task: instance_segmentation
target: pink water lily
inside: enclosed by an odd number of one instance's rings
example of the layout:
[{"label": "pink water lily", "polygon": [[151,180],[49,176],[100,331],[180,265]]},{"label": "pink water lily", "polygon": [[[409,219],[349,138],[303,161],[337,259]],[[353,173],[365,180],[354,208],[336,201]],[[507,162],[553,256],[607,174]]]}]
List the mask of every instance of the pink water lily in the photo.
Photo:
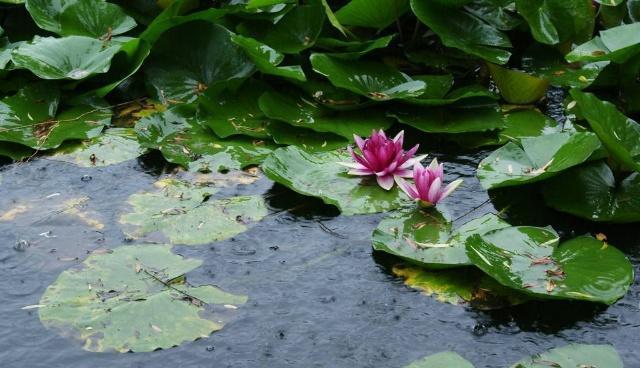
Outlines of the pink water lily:
[{"label": "pink water lily", "polygon": [[340,164],[349,168],[348,174],[353,175],[366,176],[375,175],[378,183],[384,190],[390,190],[394,184],[394,178],[408,178],[412,176],[411,168],[426,156],[413,157],[420,145],[416,145],[408,151],[404,151],[403,146],[403,142],[404,132],[402,131],[392,139],[387,138],[383,130],[376,131],[373,129],[371,137],[363,140],[360,136],[354,135],[355,142],[361,154],[356,153],[350,146],[348,149],[355,162],[346,163],[342,162]]},{"label": "pink water lily", "polygon": [[444,187],[444,165],[439,163],[435,158],[427,168],[418,163],[414,167],[413,174],[414,184],[410,184],[405,180],[401,178],[396,179],[399,186],[410,198],[418,202],[421,207],[432,207],[452,193],[463,181],[462,179],[456,180]]}]

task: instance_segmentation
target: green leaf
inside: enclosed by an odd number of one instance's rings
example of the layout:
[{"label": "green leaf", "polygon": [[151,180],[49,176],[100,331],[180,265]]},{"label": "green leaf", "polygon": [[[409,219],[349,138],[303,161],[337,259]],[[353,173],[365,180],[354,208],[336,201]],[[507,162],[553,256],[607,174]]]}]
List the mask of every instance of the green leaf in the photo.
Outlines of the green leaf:
[{"label": "green leaf", "polygon": [[542,79],[536,77],[520,71],[504,68],[494,64],[489,63],[488,66],[491,73],[492,77],[499,89],[501,94],[506,101],[513,104],[528,104],[536,102],[545,96],[549,85],[549,81]]},{"label": "green leaf", "polygon": [[594,95],[590,93],[584,93],[577,90],[572,90],[571,95],[577,102],[582,114],[612,156],[619,162],[630,169],[640,172],[640,124],[624,115],[612,104],[606,101],[601,101]]},{"label": "green leaf", "polygon": [[391,24],[405,12],[409,9],[409,0],[351,0],[350,2],[338,10],[335,14],[340,23],[349,26],[357,26],[381,29],[385,28]]},{"label": "green leaf", "polygon": [[343,137],[332,133],[319,133],[313,130],[304,128],[300,128],[276,121],[271,123],[267,129],[275,143],[282,145],[295,145],[307,151],[332,151],[336,149],[346,147],[350,141]]},{"label": "green leaf", "polygon": [[146,69],[148,81],[159,101],[171,101],[191,102],[208,89],[216,91],[225,88],[230,82],[238,82],[250,76],[255,70],[254,64],[245,53],[244,49],[232,42],[231,38],[232,34],[222,26],[201,21],[195,21],[178,26],[163,34],[161,38],[156,42]]},{"label": "green leaf", "polygon": [[323,54],[312,54],[310,58],[314,71],[327,77],[334,86],[343,88],[377,101],[382,101],[421,96],[426,86],[423,81],[415,80],[403,73],[389,66],[378,62],[345,60],[331,57]]},{"label": "green leaf", "polygon": [[618,354],[612,346],[606,345],[571,344],[566,346],[552,349],[546,352],[538,354],[520,361],[511,366],[511,368],[541,368],[552,367],[561,368],[592,367],[623,368],[624,366],[622,361]]},{"label": "green leaf", "polygon": [[296,146],[277,149],[262,163],[262,169],[267,177],[301,194],[320,198],[326,203],[338,207],[344,215],[367,214],[387,211],[399,208],[408,202],[405,196],[395,187],[388,192],[378,186],[374,180],[347,175],[347,169],[337,163],[352,160],[348,153],[344,151],[309,153]]},{"label": "green leaf", "polygon": [[32,42],[22,44],[12,52],[12,61],[16,68],[28,69],[41,79],[64,79],[81,80],[96,74],[105,73],[109,70],[112,58],[120,49],[120,45],[115,43],[106,43],[92,38],[81,36],[73,36],[58,38],[36,36]]},{"label": "green leaf", "polygon": [[510,142],[495,151],[480,162],[477,172],[477,176],[482,186],[487,189],[525,184],[543,180],[555,175],[569,168],[580,164],[588,160],[592,153],[600,147],[600,143],[595,134],[588,132],[582,133],[558,133],[529,138],[520,139],[520,143]]},{"label": "green leaf", "polygon": [[[31,157],[34,153],[32,149],[26,146],[9,142],[3,142],[0,145],[0,156],[7,157],[15,161],[21,160],[25,158]],[[1,133],[1,127],[0,130]]]},{"label": "green leaf", "polygon": [[246,8],[249,9],[253,9],[257,8],[270,6],[278,4],[287,3],[292,3],[295,1],[293,0],[249,0],[247,3]]},{"label": "green leaf", "polygon": [[404,282],[407,286],[420,291],[427,296],[433,297],[437,301],[454,305],[466,305],[479,310],[494,310],[524,303],[529,299],[522,294],[501,285],[493,279],[475,268],[467,267],[450,270],[440,270],[434,271],[416,266],[395,265],[392,270],[393,274],[405,278]]},{"label": "green leaf", "polygon": [[551,229],[525,226],[498,229],[482,235],[473,235],[466,241],[467,255],[474,264],[501,284],[537,298],[548,299],[573,299],[612,304],[626,294],[633,277],[633,269],[631,264],[622,252],[610,245],[586,235],[569,240],[558,246],[559,238],[556,232]]},{"label": "green leaf", "polygon": [[498,144],[503,144],[509,141],[516,141],[526,137],[536,137],[561,132],[562,128],[557,121],[550,118],[536,109],[525,109],[523,110],[509,111],[504,114],[504,120],[506,127],[498,132],[499,140]]},{"label": "green leaf", "polygon": [[612,28],[600,31],[600,35],[580,45],[571,51],[566,57],[567,61],[572,62],[582,61],[585,62],[609,60],[619,63],[623,63],[632,56],[640,52],[640,23],[633,23]]},{"label": "green leaf", "polygon": [[173,179],[165,179],[156,183],[157,190],[153,192],[137,193],[128,198],[128,202],[133,208],[132,212],[123,214],[120,218],[120,223],[135,226],[130,235],[135,237],[142,236],[148,237],[159,233],[173,244],[197,245],[210,243],[230,238],[247,230],[250,224],[259,221],[268,214],[264,200],[259,196],[242,196],[218,199],[209,198],[219,190],[213,187],[201,187],[185,182]]},{"label": "green leaf", "polygon": [[255,64],[258,70],[265,74],[273,75],[300,81],[306,81],[306,77],[302,69],[299,65],[293,66],[284,66],[278,67],[284,58],[282,54],[268,46],[254,39],[238,35],[232,35],[230,40],[244,49],[248,56]]},{"label": "green leaf", "polygon": [[511,53],[503,49],[512,47],[508,37],[503,33],[463,10],[440,4],[434,1],[412,0],[411,5],[413,11],[417,18],[439,36],[442,42],[446,46],[459,49],[467,53],[497,64],[505,64],[508,60]]},{"label": "green leaf", "polygon": [[404,367],[405,368],[474,368],[474,366],[469,362],[456,353],[448,351],[431,355],[424,358],[418,361],[416,361]]},{"label": "green leaf", "polygon": [[546,204],[554,209],[593,221],[601,222],[628,223],[640,221],[640,175],[636,171],[625,178],[616,180],[614,174],[607,164],[601,161],[588,165],[583,165],[568,171],[545,183],[543,192]]},{"label": "green leaf", "polygon": [[577,43],[586,41],[590,39],[595,25],[595,12],[591,2],[586,0],[516,0],[516,7],[518,12],[528,23],[533,36],[537,41],[545,44],[554,45],[561,43],[570,42]]},{"label": "green leaf", "polygon": [[492,214],[488,214],[473,220],[452,231],[452,223],[448,220],[438,211],[415,209],[408,209],[393,213],[382,220],[374,231],[372,236],[373,248],[402,258],[423,267],[434,269],[448,268],[472,265],[466,254],[465,242],[468,237],[474,234],[483,234],[491,230],[508,227],[508,224]]},{"label": "green leaf", "polygon": [[392,125],[391,119],[386,118],[381,110],[373,109],[337,112],[330,110],[304,97],[295,97],[267,90],[259,99],[259,106],[267,117],[284,122],[293,126],[306,128],[323,133],[334,133],[351,141],[354,134],[361,136],[369,135],[372,130],[386,129]]},{"label": "green leaf", "polygon": [[504,31],[511,30],[519,26],[522,22],[522,20],[516,13],[515,5],[513,0],[476,0],[469,3],[465,8],[470,13],[488,23],[497,29]]},{"label": "green leaf", "polygon": [[[433,78],[425,78],[425,76],[415,76],[416,79],[423,80],[427,85],[427,89],[424,94],[417,98],[412,98],[404,99],[403,102],[413,105],[422,106],[441,106],[455,104],[463,100],[469,105],[473,106],[478,105],[487,105],[491,104],[500,97],[485,87],[478,85],[469,85],[453,89],[444,96],[438,96],[429,91],[434,83]],[[462,103],[457,104],[462,106]]]},{"label": "green leaf", "polygon": [[74,144],[66,145],[57,150],[50,158],[52,160],[70,162],[82,167],[99,167],[112,165],[134,159],[144,154],[147,151],[139,145],[135,131],[130,128],[110,128],[100,135],[92,139]]},{"label": "green leaf", "polygon": [[39,309],[40,320],[48,328],[53,329],[61,335],[70,336],[82,343],[83,349],[95,352],[115,351],[122,352],[149,352],[159,349],[167,349],[208,335],[223,328],[221,320],[228,318],[218,313],[214,314],[213,320],[201,317],[206,305],[243,304],[248,300],[245,296],[230,294],[210,285],[192,287],[185,282],[169,284],[170,280],[184,278],[184,274],[198,267],[203,261],[185,258],[171,253],[171,246],[162,245],[119,246],[108,253],[91,255],[78,267],[64,271],[53,284],[46,289],[39,303],[45,305]]},{"label": "green leaf", "polygon": [[554,49],[540,44],[536,44],[526,50],[523,56],[522,64],[524,70],[528,73],[539,78],[548,80],[551,85],[563,87],[578,88],[582,89],[591,85],[609,62],[597,62],[585,64],[578,67],[574,64],[565,63],[564,56]]},{"label": "green leaf", "polygon": [[480,132],[500,129],[506,126],[498,110],[494,107],[460,108],[426,108],[425,107],[402,107],[388,113],[388,115],[397,119],[400,123],[408,125],[425,132],[432,133],[445,133],[450,134],[470,132]]},{"label": "green leaf", "polygon": [[[393,39],[395,35],[391,35],[380,38],[361,42],[357,41],[344,41],[336,39],[326,38],[319,38],[316,43],[316,46],[332,50],[328,55],[332,57],[350,60],[355,60],[378,49],[383,49],[389,46],[389,44]],[[340,47],[340,51],[332,51],[336,49]]]}]

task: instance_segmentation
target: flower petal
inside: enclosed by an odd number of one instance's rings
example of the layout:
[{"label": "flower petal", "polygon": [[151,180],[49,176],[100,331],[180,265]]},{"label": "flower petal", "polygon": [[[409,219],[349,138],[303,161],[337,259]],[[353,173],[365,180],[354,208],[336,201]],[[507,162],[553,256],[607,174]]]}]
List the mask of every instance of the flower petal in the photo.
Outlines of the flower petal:
[{"label": "flower petal", "polygon": [[415,187],[408,182],[402,178],[395,175],[394,179],[396,183],[397,183],[399,187],[409,198],[414,199],[419,199],[418,193],[415,189]]},{"label": "flower petal", "polygon": [[398,169],[392,174],[395,176],[403,178],[413,178],[413,171],[412,171],[408,169]]},{"label": "flower petal", "polygon": [[396,143],[400,142],[400,146],[402,146],[404,135],[404,130],[400,131],[393,139],[393,141]]},{"label": "flower petal", "polygon": [[394,183],[394,177],[391,175],[388,175],[384,176],[377,176],[377,182],[379,186],[386,190],[390,190],[393,187]]},{"label": "flower petal", "polygon": [[431,185],[427,194],[427,201],[434,204],[438,202],[440,194],[440,190],[442,183],[442,182],[439,178],[435,178],[431,184]]},{"label": "flower petal", "polygon": [[367,167],[357,162],[337,162],[337,164],[342,166],[354,169],[368,169]]},{"label": "flower petal", "polygon": [[457,179],[445,187],[443,191],[440,195],[439,201],[445,198],[451,194],[455,189],[462,184],[463,180],[464,179]]},{"label": "flower petal", "polygon": [[356,144],[358,148],[362,151],[364,150],[365,140],[364,140],[360,137],[358,135],[354,134],[353,137]]},{"label": "flower petal", "polygon": [[347,174],[351,175],[366,176],[373,175],[374,173],[374,172],[370,170],[365,168],[366,169],[353,169],[348,171]]},{"label": "flower petal", "polygon": [[401,168],[409,168],[415,165],[416,164],[418,164],[428,156],[427,154],[415,157],[409,159],[401,165]]}]

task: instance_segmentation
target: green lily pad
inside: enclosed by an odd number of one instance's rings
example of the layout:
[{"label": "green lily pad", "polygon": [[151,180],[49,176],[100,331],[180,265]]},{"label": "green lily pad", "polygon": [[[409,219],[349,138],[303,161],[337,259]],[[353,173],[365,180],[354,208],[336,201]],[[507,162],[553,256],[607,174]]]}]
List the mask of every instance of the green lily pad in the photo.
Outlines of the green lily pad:
[{"label": "green lily pad", "polygon": [[623,368],[624,366],[622,361],[615,349],[612,346],[606,345],[571,344],[566,346],[552,349],[546,352],[538,354],[520,361],[511,366],[511,368],[542,368],[553,367],[562,368],[591,367],[596,368],[600,367],[613,368]]},{"label": "green lily pad", "polygon": [[397,119],[400,123],[408,125],[425,132],[432,133],[445,133],[450,134],[472,132],[481,132],[501,129],[506,126],[501,115],[495,107],[459,108],[454,108],[450,109],[444,108],[402,107],[388,113],[388,115]]},{"label": "green lily pad", "polygon": [[198,267],[203,261],[185,258],[171,253],[171,247],[163,245],[120,246],[105,254],[92,254],[79,267],[64,271],[53,284],[46,289],[39,303],[44,306],[39,309],[40,320],[47,327],[55,330],[62,335],[72,337],[82,342],[83,349],[94,352],[116,351],[121,352],[149,352],[159,349],[166,349],[207,336],[223,328],[224,313],[219,312],[208,318],[204,318],[201,313],[213,306],[245,304],[247,297],[228,293],[210,285],[193,287],[187,284],[184,274]]},{"label": "green lily pad", "polygon": [[300,81],[306,81],[306,77],[300,65],[290,66],[277,66],[283,61],[284,55],[275,50],[263,43],[251,38],[238,35],[234,35],[230,37],[232,41],[244,49],[248,56],[255,64],[257,69],[263,73]]},{"label": "green lily pad", "polygon": [[304,97],[295,97],[272,91],[266,91],[259,99],[259,107],[266,116],[272,119],[282,121],[293,126],[306,128],[323,133],[333,133],[352,141],[354,133],[360,136],[369,135],[372,130],[386,129],[392,125],[392,120],[385,117],[383,112],[377,109],[372,109],[337,112],[326,108],[311,100]]},{"label": "green lily pad", "polygon": [[341,136],[331,133],[319,133],[314,130],[292,126],[285,123],[277,122],[272,122],[267,129],[274,142],[281,145],[295,145],[307,151],[331,151],[340,148],[345,148],[351,141]]},{"label": "green lily pad", "polygon": [[349,26],[356,26],[382,29],[387,27],[409,9],[409,0],[352,0],[335,13],[336,17],[341,24]]},{"label": "green lily pad", "polygon": [[7,157],[15,161],[21,160],[30,157],[34,154],[34,150],[26,146],[18,144],[7,142],[3,142],[0,145],[0,156]]},{"label": "green lily pad", "polygon": [[129,234],[135,237],[160,233],[173,244],[197,245],[210,243],[230,238],[247,230],[249,225],[260,220],[267,215],[267,210],[264,200],[259,196],[242,196],[218,199],[209,198],[219,190],[211,187],[200,187],[174,179],[165,179],[156,183],[158,191],[135,194],[128,199],[128,203],[133,207],[133,212],[124,214],[120,218],[120,223],[135,226],[134,230]]},{"label": "green lily pad", "polygon": [[524,303],[529,299],[524,295],[501,285],[493,279],[475,268],[469,267],[452,270],[439,270],[435,271],[416,266],[397,265],[393,267],[392,272],[397,276],[403,277],[407,286],[420,291],[427,296],[433,297],[437,301],[454,305],[466,305],[479,310],[494,310]]},{"label": "green lily pad", "polygon": [[587,165],[583,165],[567,171],[547,182],[543,188],[545,203],[556,210],[569,213],[592,221],[620,223],[631,223],[640,221],[640,174],[635,172],[622,179],[617,180],[612,171],[606,163],[601,161]]},{"label": "green lily pad", "polygon": [[471,265],[471,262],[466,255],[465,242],[468,237],[474,234],[483,234],[489,231],[510,226],[495,215],[489,214],[473,220],[452,231],[452,223],[443,216],[440,212],[417,209],[407,209],[392,214],[383,219],[373,233],[372,238],[373,248],[402,258],[423,267],[434,269],[450,268]]},{"label": "green lily pad", "polygon": [[454,352],[447,351],[431,355],[419,360],[412,363],[403,368],[475,368],[472,364],[458,354]]},{"label": "green lily pad", "polygon": [[500,99],[498,95],[490,91],[485,87],[477,85],[470,85],[457,88],[450,91],[444,91],[444,85],[434,87],[434,75],[427,79],[423,76],[415,76],[416,79],[423,80],[427,84],[427,88],[424,94],[416,98],[411,98],[405,99],[402,101],[412,105],[425,106],[441,106],[454,104],[465,99],[469,105],[476,105],[480,106],[493,104],[494,100]]},{"label": "green lily pad", "polygon": [[497,29],[504,31],[513,30],[522,24],[522,19],[516,14],[514,0],[474,0],[465,5],[465,9],[469,12]]},{"label": "green lily pad", "polygon": [[262,163],[262,169],[267,177],[301,194],[320,198],[326,203],[338,207],[344,215],[364,214],[382,212],[399,208],[409,202],[397,187],[387,191],[381,188],[376,184],[375,180],[347,175],[347,170],[337,162],[348,162],[352,160],[349,154],[345,151],[324,152],[310,153],[296,146],[289,147],[277,149]]},{"label": "green lily pad", "polygon": [[442,42],[446,46],[459,49],[467,53],[497,64],[505,64],[512,53],[504,49],[512,47],[507,35],[487,24],[466,11],[434,1],[412,0],[411,7],[417,18],[439,36]]},{"label": "green lily pad", "polygon": [[110,128],[100,135],[92,139],[63,147],[55,152],[49,159],[60,161],[70,162],[82,167],[99,167],[112,165],[134,159],[144,154],[147,151],[139,145],[135,131],[130,128]]},{"label": "green lily pad", "polygon": [[477,176],[482,186],[487,189],[525,184],[543,180],[555,175],[569,168],[585,162],[600,146],[600,142],[595,134],[588,132],[580,133],[558,133],[529,138],[522,138],[519,144],[515,142],[510,142],[493,152],[479,163]]},{"label": "green lily pad", "polygon": [[494,81],[496,82],[501,94],[506,101],[513,104],[529,104],[537,101],[544,97],[549,86],[549,80],[539,78],[517,70],[513,70],[501,67],[489,62],[488,66]]},{"label": "green lily pad", "polygon": [[146,68],[147,81],[153,89],[158,99],[163,102],[191,102],[208,89],[216,90],[225,88],[229,83],[239,82],[248,77],[256,70],[254,64],[246,54],[243,48],[235,44],[231,39],[232,33],[220,25],[199,21],[195,21],[175,27],[164,33],[156,43],[154,47]]},{"label": "green lily pad", "polygon": [[327,38],[319,38],[316,43],[316,46],[321,48],[334,49],[339,48],[339,51],[328,53],[331,57],[340,58],[350,60],[355,60],[369,53],[378,49],[382,49],[387,47],[393,39],[395,35],[390,35],[375,39],[361,42],[355,41],[345,41],[337,39]]},{"label": "green lily pad", "polygon": [[35,84],[24,88],[15,95],[0,100],[0,141],[18,143],[34,149],[43,150],[59,147],[65,140],[92,138],[100,134],[104,126],[110,122],[111,112],[107,109],[98,109],[88,106],[74,107],[56,115],[59,102],[59,94],[58,90],[49,85]]},{"label": "green lily pad", "polygon": [[515,141],[527,137],[536,137],[561,132],[562,127],[555,120],[550,118],[536,109],[526,109],[522,110],[509,111],[503,114],[506,127],[499,132],[499,144],[503,144],[509,141]]},{"label": "green lily pad", "polygon": [[566,63],[564,56],[555,49],[539,44],[535,44],[526,50],[523,56],[522,65],[523,69],[529,74],[539,78],[548,80],[551,85],[563,87],[578,88],[582,89],[591,85],[609,63],[607,61],[587,63],[583,65]]},{"label": "green lily pad", "polygon": [[12,52],[12,61],[16,68],[28,69],[38,77],[44,79],[62,79],[81,80],[96,74],[105,73],[109,70],[112,58],[120,49],[120,44],[108,43],[84,36],[70,36],[61,38],[43,37],[36,36],[32,42],[22,44]]},{"label": "green lily pad", "polygon": [[532,35],[536,41],[544,44],[555,45],[561,43],[579,43],[590,39],[594,30],[595,22],[595,13],[594,8],[590,2],[578,0],[557,1],[553,0],[516,0],[516,7],[518,12],[526,21],[529,25]]},{"label": "green lily pad", "polygon": [[474,264],[501,284],[537,298],[548,299],[574,299],[611,304],[624,296],[633,278],[633,267],[624,254],[614,247],[589,236],[581,236],[565,242],[558,246],[559,238],[556,232],[551,229],[525,226],[498,229],[482,235],[473,235],[466,241],[467,255]]},{"label": "green lily pad", "polygon": [[580,45],[566,55],[567,61],[572,62],[582,61],[583,62],[588,62],[609,60],[619,63],[623,63],[632,56],[640,52],[640,23],[632,23],[600,31],[600,35]]},{"label": "green lily pad", "polygon": [[383,63],[364,61],[345,60],[336,58],[323,54],[312,54],[310,58],[314,71],[327,77],[332,84],[377,101],[384,101],[394,99],[400,99],[419,96],[423,94],[426,86],[423,81],[413,79],[407,75]]},{"label": "green lily pad", "polygon": [[571,95],[577,102],[581,112],[599,138],[612,156],[623,165],[629,168],[640,172],[640,124],[624,115],[612,104],[608,102],[599,100],[595,95],[588,93],[584,93],[577,90],[572,90]]}]

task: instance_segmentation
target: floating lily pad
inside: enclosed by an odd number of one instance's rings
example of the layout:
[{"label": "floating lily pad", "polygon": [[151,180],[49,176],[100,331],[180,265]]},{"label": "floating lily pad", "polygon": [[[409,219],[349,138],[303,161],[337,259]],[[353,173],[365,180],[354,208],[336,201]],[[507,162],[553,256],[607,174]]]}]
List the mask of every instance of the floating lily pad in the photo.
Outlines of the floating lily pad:
[{"label": "floating lily pad", "polygon": [[222,314],[206,318],[200,315],[211,307],[217,305],[237,305],[246,303],[247,297],[227,293],[213,286],[207,285],[192,287],[186,283],[185,274],[199,266],[203,261],[185,258],[171,253],[171,247],[162,245],[119,246],[109,253],[90,255],[80,267],[64,271],[53,284],[46,289],[39,303],[44,306],[39,309],[40,319],[45,326],[82,342],[83,349],[95,352],[115,351],[122,352],[146,352],[174,347],[185,342],[208,336],[213,332],[223,329]]},{"label": "floating lily pad", "polygon": [[403,100],[405,102],[409,104],[421,106],[440,106],[454,104],[463,100],[471,105],[489,105],[493,103],[493,101],[499,99],[498,95],[490,91],[485,87],[477,85],[472,85],[456,88],[448,92],[444,91],[445,95],[439,96],[439,94],[428,93],[433,85],[433,78],[425,79],[425,76],[416,76],[415,78],[425,81],[427,84],[427,88],[424,94],[416,98],[410,98]]},{"label": "floating lily pad", "polygon": [[271,91],[263,93],[259,100],[259,106],[266,116],[273,119],[285,122],[296,127],[301,127],[324,133],[335,133],[352,141],[354,133],[360,136],[369,135],[372,130],[386,129],[391,126],[392,120],[385,117],[383,112],[377,109],[372,109],[336,112],[328,109],[309,99],[302,97],[295,97]]},{"label": "floating lily pad", "polygon": [[34,154],[34,150],[24,145],[7,142],[3,142],[0,145],[0,156],[8,157],[13,160],[21,160],[28,157],[32,156]]},{"label": "floating lily pad", "polygon": [[574,299],[611,304],[624,296],[633,280],[633,269],[631,264],[622,252],[610,245],[586,235],[569,240],[558,246],[559,238],[556,232],[551,229],[522,226],[499,229],[482,235],[473,235],[466,242],[468,256],[474,264],[501,284],[537,298],[548,299]]},{"label": "floating lily pad", "polygon": [[319,38],[315,45],[321,48],[336,49],[340,49],[338,51],[327,53],[332,57],[350,60],[355,60],[373,51],[387,47],[393,39],[395,35],[391,35],[380,38],[361,42],[357,41],[346,41],[330,38]]},{"label": "floating lily pad", "polygon": [[593,221],[620,223],[631,223],[640,221],[640,174],[635,172],[624,178],[617,178],[606,163],[600,161],[587,165],[583,165],[567,171],[545,183],[543,192],[546,204],[554,209]]},{"label": "floating lily pad", "polygon": [[96,167],[107,166],[135,159],[143,154],[147,151],[139,145],[135,131],[130,128],[110,128],[98,137],[85,141],[63,147],[56,152],[50,159],[61,161],[70,162],[82,167]]},{"label": "floating lily pad", "polygon": [[[13,208],[0,210],[0,222],[10,222],[16,226],[22,226],[31,228],[52,219],[57,216],[72,217],[80,221],[74,221],[70,225],[75,228],[83,225],[87,225],[96,230],[100,230],[104,229],[104,223],[101,215],[87,208],[88,197],[72,197],[58,193],[54,193],[53,195],[20,201],[14,204]],[[22,215],[27,213],[27,217]]]},{"label": "floating lily pad", "polygon": [[575,63],[569,64],[565,61],[564,56],[555,49],[538,44],[535,44],[526,50],[522,62],[522,67],[528,73],[539,78],[548,80],[551,85],[563,87],[578,88],[582,89],[587,87],[593,83],[600,74],[608,62],[595,62],[582,65]]},{"label": "floating lily pad", "polygon": [[465,242],[468,237],[474,234],[483,234],[492,230],[508,227],[510,225],[491,213],[473,220],[452,231],[452,223],[439,212],[434,210],[406,209],[392,214],[382,220],[373,233],[372,238],[373,248],[402,258],[423,267],[434,269],[448,268],[471,265],[471,262],[466,255]]},{"label": "floating lily pad", "polygon": [[557,133],[531,138],[521,138],[520,143],[510,142],[495,151],[480,162],[477,172],[477,176],[482,186],[487,189],[517,185],[543,180],[571,167],[575,166],[584,162],[600,147],[600,143],[595,134],[588,132],[581,133]]},{"label": "floating lily pad", "polygon": [[267,215],[267,209],[263,199],[259,196],[243,196],[218,199],[210,198],[218,189],[210,187],[198,187],[182,181],[168,179],[159,181],[156,185],[160,190],[153,192],[135,194],[130,197],[128,202],[133,208],[133,212],[121,215],[120,223],[137,226],[130,235],[137,236],[159,233],[163,234],[172,244],[181,244],[192,245],[205,244],[226,239],[239,234],[247,230],[249,225],[260,220]]},{"label": "floating lily pad", "polygon": [[407,286],[418,290],[428,296],[432,296],[439,302],[457,305],[467,305],[478,310],[494,310],[524,303],[529,299],[524,295],[501,285],[490,277],[478,270],[470,267],[452,270],[441,270],[433,271],[417,266],[409,266],[399,265],[393,267],[393,273],[398,276],[403,277]]},{"label": "floating lily pad", "polygon": [[384,101],[394,99],[400,99],[419,96],[425,92],[426,84],[422,81],[413,79],[409,76],[385,64],[371,61],[363,61],[345,60],[322,54],[313,54],[310,59],[314,70],[328,78],[332,84],[377,101]]},{"label": "floating lily pad", "polygon": [[499,89],[501,94],[506,101],[513,104],[529,104],[537,101],[544,97],[549,86],[550,81],[533,76],[521,71],[509,69],[490,63],[487,64],[491,73],[492,77]]},{"label": "floating lily pad", "polygon": [[472,364],[458,354],[457,353],[448,351],[435,354],[428,356],[420,360],[414,362],[404,367],[405,368],[475,368]]},{"label": "floating lily pad", "polygon": [[536,137],[544,135],[552,134],[561,132],[562,127],[555,120],[550,118],[536,109],[525,109],[523,110],[508,111],[503,115],[506,127],[499,132],[500,139],[500,143],[505,143],[509,141],[513,141],[527,137]]},{"label": "floating lily pad", "polygon": [[612,156],[621,163],[629,168],[640,172],[640,124],[624,115],[612,104],[608,102],[600,100],[592,94],[574,90],[570,93],[577,102],[581,112],[599,138]]},{"label": "floating lily pad", "polygon": [[571,344],[566,346],[552,349],[546,352],[538,354],[520,361],[511,366],[511,368],[545,368],[549,367],[562,368],[590,367],[597,368],[601,367],[612,368],[623,368],[624,366],[622,361],[615,349],[612,346],[606,345]]},{"label": "floating lily pad", "polygon": [[292,126],[279,122],[272,122],[267,129],[274,142],[281,145],[296,145],[301,148],[308,151],[332,151],[339,148],[344,148],[351,142],[344,137],[331,133],[319,133],[309,129]]},{"label": "floating lily pad", "polygon": [[383,212],[399,208],[408,202],[407,198],[395,187],[389,191],[380,188],[373,179],[350,176],[345,168],[337,163],[353,160],[346,151],[323,152],[309,153],[296,146],[277,149],[262,163],[262,169],[267,177],[301,194],[321,198],[325,203],[334,205],[340,209],[343,214],[350,215]]},{"label": "floating lily pad", "polygon": [[28,69],[38,77],[44,79],[62,79],[81,80],[96,74],[105,73],[109,70],[112,58],[120,49],[120,45],[112,43],[105,47],[105,42],[83,36],[73,36],[58,38],[36,36],[32,42],[22,44],[12,52],[12,61],[16,68]]},{"label": "floating lily pad", "polygon": [[640,23],[631,23],[600,31],[600,35],[578,46],[566,56],[567,61],[571,62],[582,61],[588,62],[610,60],[621,64],[640,51]]},{"label": "floating lily pad", "polygon": [[518,12],[526,21],[529,25],[531,33],[535,40],[544,44],[555,45],[561,43],[578,43],[583,42],[591,38],[594,29],[595,21],[595,13],[594,8],[590,2],[584,1],[527,0],[516,0],[516,8]]},{"label": "floating lily pad", "polygon": [[400,123],[408,125],[425,132],[432,133],[445,133],[450,134],[472,132],[481,132],[501,129],[506,126],[501,115],[496,107],[491,106],[489,107],[465,108],[434,108],[430,109],[422,107],[404,107],[395,109],[389,113],[389,116],[396,118]]},{"label": "floating lily pad", "polygon": [[368,27],[373,28],[382,29],[387,27],[409,9],[409,0],[352,0],[335,13],[336,17],[341,24],[352,26]]},{"label": "floating lily pad", "polygon": [[231,41],[238,45],[244,49],[248,56],[255,64],[258,70],[265,74],[273,75],[300,81],[306,81],[306,77],[300,65],[290,66],[278,66],[284,59],[284,55],[264,44],[252,38],[236,35],[231,36]]}]

